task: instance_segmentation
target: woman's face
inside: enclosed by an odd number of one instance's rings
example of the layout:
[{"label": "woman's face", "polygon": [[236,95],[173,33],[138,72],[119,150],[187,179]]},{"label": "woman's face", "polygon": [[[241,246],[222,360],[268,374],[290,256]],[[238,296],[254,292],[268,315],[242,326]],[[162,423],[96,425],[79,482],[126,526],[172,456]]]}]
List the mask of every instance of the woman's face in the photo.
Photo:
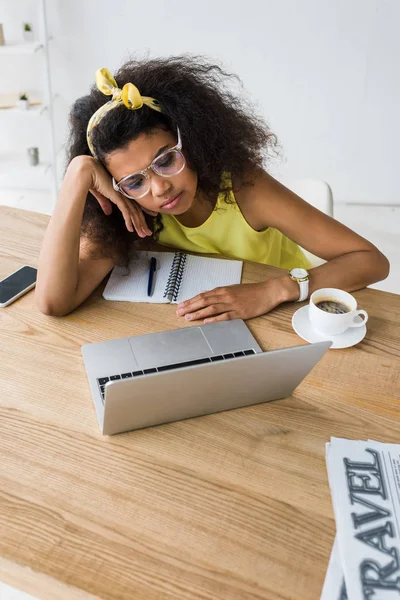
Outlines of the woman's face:
[{"label": "woman's face", "polygon": [[[197,174],[186,165],[181,172],[175,175],[165,177],[157,174],[151,169],[145,171],[149,177],[150,189],[145,195],[136,200],[139,205],[150,211],[177,215],[185,213],[192,205],[195,197],[197,186]],[[159,129],[141,133],[123,149],[117,150],[107,155],[106,160],[108,170],[117,182],[129,175],[146,169],[156,157],[177,144],[177,139],[171,132]]]}]

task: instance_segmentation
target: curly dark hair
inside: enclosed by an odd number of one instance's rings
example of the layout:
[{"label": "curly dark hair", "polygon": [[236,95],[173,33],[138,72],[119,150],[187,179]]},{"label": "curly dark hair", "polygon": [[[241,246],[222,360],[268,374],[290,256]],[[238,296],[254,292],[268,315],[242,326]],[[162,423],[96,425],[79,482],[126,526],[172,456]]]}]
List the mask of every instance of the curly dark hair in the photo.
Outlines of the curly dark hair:
[{"label": "curly dark hair", "polygon": [[[163,113],[158,113],[145,105],[139,110],[128,110],[122,105],[109,112],[92,131],[92,139],[97,158],[106,166],[107,154],[126,146],[142,132],[160,128],[176,132],[176,125],[180,129],[185,157],[189,166],[198,174],[198,190],[210,199],[215,198],[220,191],[225,192],[228,202],[228,190],[221,190],[221,174],[225,171],[230,172],[236,180],[244,182],[249,173],[261,168],[270,148],[276,145],[276,138],[262,119],[258,117],[240,97],[234,95],[229,88],[234,79],[240,84],[240,78],[224,71],[219,65],[211,63],[202,56],[183,55],[166,58],[146,59],[131,59],[122,66],[114,76],[120,89],[127,82],[134,83],[142,95],[154,97],[161,103]],[[127,231],[122,215],[115,207],[111,215],[106,216],[92,194],[88,193],[82,223],[82,234],[89,238],[99,249],[100,255],[113,258],[119,264],[126,264],[132,249],[132,234]],[[93,86],[89,94],[78,99],[73,105],[70,115],[70,132],[68,152],[68,164],[76,155],[90,155],[86,137],[87,124],[94,112],[110,99]],[[145,217],[155,238],[162,227],[160,215],[154,219]]]}]

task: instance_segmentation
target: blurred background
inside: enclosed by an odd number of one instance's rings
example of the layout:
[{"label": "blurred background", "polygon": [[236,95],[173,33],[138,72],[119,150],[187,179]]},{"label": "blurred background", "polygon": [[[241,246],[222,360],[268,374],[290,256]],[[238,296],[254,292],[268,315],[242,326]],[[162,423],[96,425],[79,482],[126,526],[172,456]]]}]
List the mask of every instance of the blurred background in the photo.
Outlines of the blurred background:
[{"label": "blurred background", "polygon": [[334,200],[334,216],[372,241],[387,255],[393,267],[388,280],[375,287],[400,293],[400,266],[396,264],[400,246],[400,199],[397,186],[400,130],[400,73],[398,66],[400,51],[400,2],[393,0],[295,0],[203,0],[200,4],[176,0],[144,2],[93,0],[0,0],[0,203],[51,214],[64,171],[69,107],[74,100],[87,92],[99,67],[107,67],[112,73],[130,54],[156,56],[186,53],[205,54],[238,75],[243,82],[245,96],[266,120],[280,141],[282,152],[269,166],[272,174],[285,181],[309,178],[327,181],[332,188]]}]

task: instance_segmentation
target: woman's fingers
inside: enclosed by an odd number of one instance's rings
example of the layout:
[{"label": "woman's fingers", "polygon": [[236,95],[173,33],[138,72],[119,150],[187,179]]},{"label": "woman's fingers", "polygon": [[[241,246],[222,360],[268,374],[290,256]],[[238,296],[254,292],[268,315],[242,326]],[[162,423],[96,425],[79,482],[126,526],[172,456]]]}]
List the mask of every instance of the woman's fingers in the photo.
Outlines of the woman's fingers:
[{"label": "woman's fingers", "polygon": [[[190,313],[188,313],[184,316],[185,320],[190,320],[188,321],[206,319],[212,317],[220,316],[221,314],[228,315],[227,306],[224,304],[212,304],[204,308],[199,309]],[[224,318],[229,318],[228,316]]]},{"label": "woman's fingers", "polygon": [[112,211],[112,202],[101,193],[95,189],[91,188],[89,191],[96,199],[100,205],[103,211],[106,215],[110,215]]},{"label": "woman's fingers", "polygon": [[[101,165],[96,165],[96,170],[94,174],[93,185],[90,191],[99,203],[104,213],[109,216],[112,212],[112,204],[116,205],[122,214],[128,231],[132,232],[135,230],[138,235],[143,238],[147,236],[151,236],[152,232],[147,225],[142,209],[135,201],[126,198],[112,187],[110,176]],[[152,216],[156,216],[157,213],[153,211],[145,211]]]},{"label": "woman's fingers", "polygon": [[137,203],[130,202],[128,203],[131,217],[131,221],[136,231],[140,237],[145,237],[152,234],[152,232],[147,225],[145,218],[142,211],[140,207],[135,204]]},{"label": "woman's fingers", "polygon": [[192,298],[178,304],[177,310],[177,314],[182,316],[190,313],[194,313],[204,308],[221,304],[225,304],[220,300],[223,300],[218,293],[218,288],[202,293]]},{"label": "woman's fingers", "polygon": [[91,188],[90,191],[100,205],[103,211],[106,215],[110,215],[112,212],[112,204],[115,204],[122,214],[128,231],[133,232],[134,229],[140,237],[145,237],[152,234],[146,223],[145,218],[139,206],[135,202],[126,201],[117,191],[110,194],[111,198],[107,198],[104,194],[95,189]]},{"label": "woman's fingers", "polygon": [[121,194],[117,192],[113,192],[109,200],[114,203],[118,208],[122,214],[125,222],[126,228],[132,233],[134,229],[131,216],[131,212],[130,207]]},{"label": "woman's fingers", "polygon": [[132,222],[130,210],[128,208],[125,204],[123,200],[117,203],[117,205],[123,216],[125,222],[126,228],[127,226],[128,231],[133,232],[134,228]]},{"label": "woman's fingers", "polygon": [[133,232],[132,223],[130,216],[130,213],[122,198],[119,194],[115,193],[112,198],[109,199],[96,189],[91,188],[90,191],[96,199],[100,205],[103,211],[108,217],[112,212],[112,203],[116,204],[119,209],[123,215],[126,226],[129,231]]}]

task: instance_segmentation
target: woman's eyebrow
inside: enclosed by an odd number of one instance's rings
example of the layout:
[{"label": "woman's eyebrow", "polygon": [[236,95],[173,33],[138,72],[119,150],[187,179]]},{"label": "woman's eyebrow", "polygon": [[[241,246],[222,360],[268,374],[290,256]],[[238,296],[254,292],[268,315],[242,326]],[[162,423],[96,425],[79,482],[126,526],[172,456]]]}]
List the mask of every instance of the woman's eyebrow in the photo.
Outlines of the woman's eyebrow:
[{"label": "woman's eyebrow", "polygon": [[159,149],[155,155],[153,160],[154,160],[168,148],[168,145],[169,144],[165,145]]}]

